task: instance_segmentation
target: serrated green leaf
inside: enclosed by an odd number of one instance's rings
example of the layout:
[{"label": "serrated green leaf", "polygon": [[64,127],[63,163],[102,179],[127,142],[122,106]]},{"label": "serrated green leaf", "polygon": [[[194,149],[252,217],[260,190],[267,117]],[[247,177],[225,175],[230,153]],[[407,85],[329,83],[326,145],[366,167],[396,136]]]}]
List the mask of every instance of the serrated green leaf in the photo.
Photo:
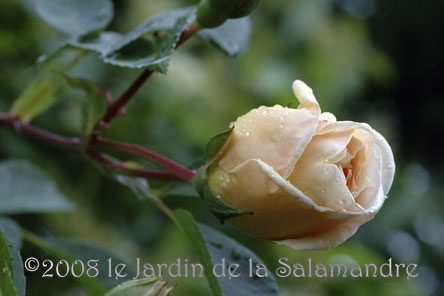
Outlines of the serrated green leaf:
[{"label": "serrated green leaf", "polygon": [[210,139],[207,145],[206,150],[205,158],[205,162],[207,162],[213,159],[223,149],[232,133],[233,129],[229,128],[217,134]]},{"label": "serrated green leaf", "polygon": [[12,245],[17,249],[20,250],[22,245],[22,238],[20,226],[13,220],[9,218],[4,217],[0,217],[0,228],[3,232],[8,241]]},{"label": "serrated green leaf", "polygon": [[12,260],[12,264],[13,282],[19,296],[25,296],[26,292],[26,280],[24,272],[23,261],[20,253],[19,250],[13,247],[10,247],[10,253]]},{"label": "serrated green leaf", "polygon": [[213,296],[223,296],[222,291],[218,280],[212,271],[213,269],[213,265],[211,257],[205,240],[202,234],[198,225],[192,216],[188,211],[180,209],[176,209],[173,213],[176,222],[181,230],[187,235],[189,240],[192,244],[198,255],[204,268],[204,272],[210,287],[213,293]]},{"label": "serrated green leaf", "polygon": [[218,27],[211,29],[205,29],[199,32],[197,35],[199,37],[203,40],[211,43],[215,45],[223,51],[230,56],[236,56],[244,53],[248,50],[250,42],[251,34],[251,25],[249,17],[238,19],[231,19],[227,20],[224,24]]},{"label": "serrated green leaf", "polygon": [[149,19],[126,34],[122,34],[114,32],[99,32],[95,31],[79,36],[74,36],[61,44],[58,49],[51,53],[40,57],[38,62],[44,62],[59,54],[63,49],[72,47],[90,50],[97,52],[103,61],[110,64],[123,67],[148,69],[162,73],[166,73],[170,57],[181,34],[187,24],[194,20],[195,16],[195,7],[189,7],[155,15],[149,18]]},{"label": "serrated green leaf", "polygon": [[19,117],[23,122],[28,122],[41,113],[50,108],[64,90],[64,85],[63,80],[59,74],[55,73],[51,70],[47,69],[37,76],[35,80],[30,83],[21,94],[13,103],[11,107],[10,114]]},{"label": "serrated green leaf", "polygon": [[64,212],[73,209],[72,203],[65,198],[59,191],[53,181],[47,177],[35,165],[23,160],[12,159],[0,162],[0,214],[7,214],[31,213],[54,212]]},{"label": "serrated green leaf", "polygon": [[[115,287],[106,293],[105,296],[166,296],[171,295],[172,288],[166,288],[166,282],[162,281],[161,282],[159,278],[154,277],[150,278],[146,278],[127,281]],[[161,292],[165,292],[161,294]]]},{"label": "serrated green leaf", "polygon": [[102,31],[100,32],[94,32],[80,36],[73,36],[68,39],[64,41],[55,49],[51,52],[47,54],[42,55],[38,58],[37,63],[46,63],[56,58],[63,53],[64,50],[74,48],[78,49],[82,49],[92,51],[98,53],[102,57],[106,56],[114,46],[116,44],[122,39],[123,35],[116,32],[112,32]]},{"label": "serrated green leaf", "polygon": [[82,36],[74,37],[67,41],[67,44],[71,46],[83,49],[91,50],[96,52],[103,56],[107,55],[115,45],[119,43],[122,39],[124,35],[116,32],[109,32],[103,31],[101,32],[88,34]]},{"label": "serrated green leaf", "polygon": [[21,230],[19,226],[14,220],[4,217],[0,217],[0,229],[3,233],[8,244],[11,259],[12,271],[13,282],[19,296],[25,296],[26,292],[26,279],[24,273],[23,261],[20,254],[20,250],[22,245],[22,237]]},{"label": "serrated green leaf", "polygon": [[2,231],[0,229],[0,295],[14,296],[18,296],[18,293],[14,285],[13,281],[12,266],[12,262],[7,242]]},{"label": "serrated green leaf", "polygon": [[123,67],[138,68],[145,68],[162,73],[166,73],[170,57],[180,36],[186,25],[194,19],[195,15],[195,7],[188,7],[190,8],[181,9],[159,14],[152,17],[125,35],[109,49],[109,53],[102,58],[104,62]]},{"label": "serrated green leaf", "polygon": [[89,135],[93,130],[97,121],[102,118],[106,111],[107,105],[106,97],[102,91],[99,86],[88,80],[79,78],[70,77],[64,74],[64,76],[68,83],[72,88],[76,88],[81,89],[87,94],[88,98],[88,102],[85,107],[84,112],[83,126],[84,126],[83,130],[86,135]]},{"label": "serrated green leaf", "polygon": [[[279,290],[272,272],[268,271],[266,272],[262,269],[258,270],[258,264],[262,267],[266,267],[260,258],[247,248],[231,238],[205,225],[200,225],[200,229],[205,239],[206,245],[211,256],[213,265],[220,264],[215,272],[219,275],[221,275],[221,269],[223,264],[226,269],[226,276],[219,276],[218,279],[224,295],[240,295],[251,296],[255,295],[268,296],[274,296],[279,295]],[[239,276],[230,278],[228,271],[229,265],[238,266],[234,274]]]},{"label": "serrated green leaf", "polygon": [[82,35],[92,31],[104,29],[111,21],[114,13],[112,1],[108,0],[90,0],[86,1],[72,0],[36,0],[36,10],[40,17],[50,25],[66,35],[73,36]]}]

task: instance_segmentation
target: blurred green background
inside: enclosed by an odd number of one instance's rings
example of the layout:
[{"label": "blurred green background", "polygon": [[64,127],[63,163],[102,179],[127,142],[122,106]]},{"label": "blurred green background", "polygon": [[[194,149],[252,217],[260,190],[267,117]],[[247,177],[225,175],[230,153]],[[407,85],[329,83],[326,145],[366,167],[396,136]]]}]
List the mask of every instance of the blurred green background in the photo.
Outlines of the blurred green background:
[{"label": "blurred green background", "polygon": [[[444,203],[443,198],[444,86],[442,73],[444,68],[444,2],[440,0],[419,1],[413,0],[299,0],[289,1],[277,0],[263,2],[253,14],[251,45],[247,53],[234,59],[198,39],[191,40],[173,55],[167,75],[154,75],[128,106],[126,115],[115,121],[107,134],[109,138],[141,144],[186,165],[190,165],[200,160],[208,139],[242,114],[262,104],[268,105],[296,103],[291,90],[292,81],[299,78],[312,87],[323,110],[335,113],[338,119],[368,122],[386,137],[394,150],[397,167],[395,182],[383,208],[373,221],[361,227],[356,235],[336,249],[316,252],[301,252],[250,239],[238,234],[227,225],[220,226],[207,212],[200,200],[184,196],[188,189],[180,188],[175,196],[166,198],[168,203],[189,208],[197,218],[233,235],[262,258],[271,272],[277,267],[278,259],[284,257],[303,264],[310,258],[315,262],[326,264],[332,262],[385,263],[389,258],[398,263],[418,263],[418,277],[407,280],[403,272],[399,278],[278,278],[282,295],[357,295],[444,295]],[[140,257],[146,262],[154,263],[175,262],[179,257],[197,261],[189,243],[174,225],[148,203],[140,201],[126,188],[107,179],[81,155],[30,139],[7,128],[0,127],[0,159],[13,157],[29,159],[43,168],[57,181],[60,189],[75,203],[77,210],[71,214],[23,215],[14,217],[25,227],[40,234],[87,239],[104,244],[131,260]],[[38,56],[54,48],[64,38],[39,19],[32,11],[33,0],[1,0],[0,8],[0,112],[6,112],[14,99],[36,73],[31,67]],[[115,0],[116,17],[110,29],[124,33],[155,13],[194,4],[198,1],[172,0]],[[53,107],[34,121],[36,125],[64,135],[80,135],[80,104],[83,94],[74,92],[65,96]],[[92,53],[76,67],[71,74],[88,78],[109,89],[117,96],[136,78],[140,72],[102,64]],[[28,295],[84,295],[74,281],[28,274]],[[208,286],[203,278],[174,278],[169,281],[177,286],[177,295],[208,295]],[[165,183],[151,182],[153,190],[160,195],[166,192]],[[25,246],[23,257],[35,256],[35,250]]]}]

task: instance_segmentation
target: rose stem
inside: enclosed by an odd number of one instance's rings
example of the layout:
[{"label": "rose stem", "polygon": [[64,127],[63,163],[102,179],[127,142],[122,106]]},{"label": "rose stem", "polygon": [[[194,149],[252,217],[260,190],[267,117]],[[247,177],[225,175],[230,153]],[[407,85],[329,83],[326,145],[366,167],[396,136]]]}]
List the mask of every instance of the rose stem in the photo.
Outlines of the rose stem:
[{"label": "rose stem", "polygon": [[151,150],[145,148],[139,145],[116,141],[106,139],[101,137],[97,137],[95,143],[105,148],[108,148],[124,152],[130,154],[139,156],[144,158],[162,167],[181,179],[191,183],[195,175],[195,171],[189,169]]},{"label": "rose stem", "polygon": [[[110,104],[104,116],[96,125],[98,127],[102,130],[108,127],[111,121],[118,117],[122,112],[123,107],[132,99],[137,92],[152,75],[155,71],[147,69],[143,71],[140,75],[126,91],[114,102]],[[176,49],[191,37],[198,32],[199,29],[195,26],[193,22],[188,25],[184,30],[175,46],[175,50]]]}]

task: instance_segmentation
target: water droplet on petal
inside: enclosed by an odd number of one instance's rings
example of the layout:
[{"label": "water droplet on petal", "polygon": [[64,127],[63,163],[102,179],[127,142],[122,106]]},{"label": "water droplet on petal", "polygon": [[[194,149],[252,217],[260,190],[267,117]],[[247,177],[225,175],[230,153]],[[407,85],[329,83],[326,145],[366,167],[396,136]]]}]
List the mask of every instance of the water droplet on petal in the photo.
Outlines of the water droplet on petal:
[{"label": "water droplet on petal", "polygon": [[246,137],[250,136],[250,132],[248,130],[245,134]]}]

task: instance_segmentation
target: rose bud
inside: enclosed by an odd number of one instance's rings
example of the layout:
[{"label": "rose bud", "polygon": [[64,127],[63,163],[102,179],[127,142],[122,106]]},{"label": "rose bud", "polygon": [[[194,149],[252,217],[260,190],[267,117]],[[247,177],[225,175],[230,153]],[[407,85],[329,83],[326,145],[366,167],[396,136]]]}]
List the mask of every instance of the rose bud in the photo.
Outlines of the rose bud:
[{"label": "rose bud", "polygon": [[153,296],[169,296],[173,294],[173,287],[168,287],[167,282],[163,281],[156,277],[149,277],[147,278],[135,279],[124,282],[116,286],[107,292],[105,295],[106,296],[136,295]]},{"label": "rose bud", "polygon": [[337,246],[353,235],[362,224],[372,219],[381,208],[393,181],[395,169],[394,158],[390,147],[385,138],[367,124],[348,121],[337,121],[332,113],[321,113],[319,105],[310,88],[303,81],[296,80],[293,84],[293,90],[301,105],[296,110],[278,105],[270,107],[261,106],[238,118],[231,126],[231,131],[225,133],[212,142],[218,142],[209,147],[210,153],[201,175],[201,195],[210,201],[210,208],[222,219],[226,218],[236,227],[247,234],[298,249],[325,249]]},{"label": "rose bud", "polygon": [[249,15],[258,5],[262,0],[201,0],[198,6],[197,11],[197,21],[199,25],[203,28],[211,28],[216,27],[222,24],[229,19],[233,19],[243,17]]}]

